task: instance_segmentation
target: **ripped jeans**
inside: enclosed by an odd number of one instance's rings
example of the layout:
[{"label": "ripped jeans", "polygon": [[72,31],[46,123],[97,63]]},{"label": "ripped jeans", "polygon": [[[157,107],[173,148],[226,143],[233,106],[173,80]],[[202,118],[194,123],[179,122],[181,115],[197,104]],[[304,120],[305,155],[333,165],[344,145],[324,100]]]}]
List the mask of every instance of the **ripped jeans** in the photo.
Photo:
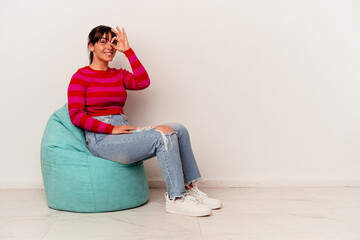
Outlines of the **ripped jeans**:
[{"label": "ripped jeans", "polygon": [[[193,154],[190,142],[189,134],[186,128],[181,123],[170,123],[161,125],[167,125],[174,129],[174,132],[168,133],[164,133],[157,130],[155,125],[138,128],[135,130],[131,130],[132,134],[109,134],[93,132],[85,130],[85,137],[88,149],[96,156],[109,160],[124,164],[129,164],[149,159],[156,156],[164,179],[166,183],[166,187],[170,199],[184,195],[187,193],[185,185],[200,179],[201,177],[196,161]],[[124,125],[129,125],[126,114],[116,114],[114,115],[96,116],[95,119],[115,126]]]}]

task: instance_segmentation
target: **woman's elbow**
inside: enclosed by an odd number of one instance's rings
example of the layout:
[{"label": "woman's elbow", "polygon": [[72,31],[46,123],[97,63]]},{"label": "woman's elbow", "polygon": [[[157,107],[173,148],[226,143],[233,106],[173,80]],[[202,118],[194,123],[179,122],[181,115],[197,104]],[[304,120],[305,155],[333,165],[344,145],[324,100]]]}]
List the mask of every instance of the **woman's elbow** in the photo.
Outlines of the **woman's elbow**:
[{"label": "woman's elbow", "polygon": [[144,89],[150,86],[150,80],[148,77],[146,80],[141,82],[137,84],[137,86],[139,90]]}]

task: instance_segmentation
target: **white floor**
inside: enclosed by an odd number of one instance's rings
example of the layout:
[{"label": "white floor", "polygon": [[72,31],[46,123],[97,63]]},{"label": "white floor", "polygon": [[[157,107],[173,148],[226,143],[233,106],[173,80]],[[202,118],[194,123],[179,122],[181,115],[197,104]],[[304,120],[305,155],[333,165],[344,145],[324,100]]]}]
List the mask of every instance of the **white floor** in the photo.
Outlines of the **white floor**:
[{"label": "white floor", "polygon": [[215,210],[211,216],[199,218],[168,214],[164,212],[165,199],[163,197],[164,189],[150,189],[150,198],[148,203],[135,209],[104,213],[76,213],[54,210],[47,207],[44,190],[37,189],[31,190],[0,190],[0,240],[8,240],[39,240],[44,239],[75,240],[146,239],[160,239],[175,240],[179,239],[204,240],[240,239],[253,240],[292,240],[296,239],[317,240],[360,240],[360,188],[350,187],[330,187],[328,188],[208,188],[202,190],[212,196],[222,200],[224,207],[220,210]]}]

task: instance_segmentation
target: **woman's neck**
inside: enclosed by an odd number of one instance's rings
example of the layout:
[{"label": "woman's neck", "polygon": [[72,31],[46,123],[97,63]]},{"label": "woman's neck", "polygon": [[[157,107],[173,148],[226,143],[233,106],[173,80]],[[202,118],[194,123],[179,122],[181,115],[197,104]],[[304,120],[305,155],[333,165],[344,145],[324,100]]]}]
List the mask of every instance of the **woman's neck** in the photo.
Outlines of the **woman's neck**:
[{"label": "woman's neck", "polygon": [[104,71],[108,70],[109,66],[108,68],[108,62],[100,61],[99,62],[94,59],[94,61],[89,65],[92,69],[97,70]]}]

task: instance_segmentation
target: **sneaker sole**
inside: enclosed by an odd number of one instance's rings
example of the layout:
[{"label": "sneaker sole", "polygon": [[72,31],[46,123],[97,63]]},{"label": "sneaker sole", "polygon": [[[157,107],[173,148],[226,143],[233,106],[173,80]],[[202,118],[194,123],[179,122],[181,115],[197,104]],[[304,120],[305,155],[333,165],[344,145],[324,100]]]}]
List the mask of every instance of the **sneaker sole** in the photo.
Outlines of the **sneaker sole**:
[{"label": "sneaker sole", "polygon": [[211,210],[210,212],[198,213],[197,214],[192,212],[188,212],[178,211],[174,209],[166,208],[165,210],[167,213],[178,214],[190,216],[199,217],[203,216],[207,216],[211,214]]},{"label": "sneaker sole", "polygon": [[212,206],[206,205],[213,210],[216,210],[221,208],[222,206],[222,204],[218,205],[220,206]]}]

